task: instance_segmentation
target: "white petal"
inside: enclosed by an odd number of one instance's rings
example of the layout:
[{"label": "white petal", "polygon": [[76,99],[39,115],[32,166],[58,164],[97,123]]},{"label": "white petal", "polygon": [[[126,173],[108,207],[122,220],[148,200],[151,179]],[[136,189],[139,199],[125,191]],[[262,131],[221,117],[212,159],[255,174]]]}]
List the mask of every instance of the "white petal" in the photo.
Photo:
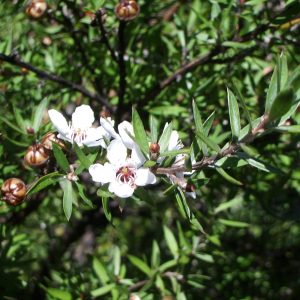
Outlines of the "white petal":
[{"label": "white petal", "polygon": [[75,111],[72,115],[72,124],[73,128],[87,129],[87,128],[91,127],[95,119],[94,117],[94,113],[90,106],[88,105],[81,105],[75,109]]},{"label": "white petal", "polygon": [[137,170],[135,184],[139,186],[144,186],[149,184],[153,184],[156,183],[156,178],[154,174],[147,168],[141,168]]},{"label": "white petal", "polygon": [[196,193],[194,192],[186,192],[187,195],[194,199],[196,199]]},{"label": "white petal", "polygon": [[87,135],[85,139],[83,140],[83,144],[89,147],[92,147],[101,145],[105,144],[104,142],[103,131],[102,127],[97,127],[99,128],[89,128],[87,131]]},{"label": "white petal", "polygon": [[134,188],[129,185],[124,183],[120,183],[116,181],[114,181],[110,183],[109,187],[109,191],[113,193],[119,197],[122,198],[127,198],[131,196],[132,196],[133,192],[134,192]]},{"label": "white petal", "polygon": [[126,162],[127,154],[127,149],[121,140],[117,140],[117,139],[111,142],[107,149],[107,158],[109,161],[111,163],[116,166],[118,166],[123,164]]},{"label": "white petal", "polygon": [[116,175],[114,167],[111,164],[107,163],[103,164],[105,165],[97,164],[91,165],[89,168],[89,172],[92,177],[93,181],[102,183],[103,184],[111,182],[115,180]]},{"label": "white petal", "polygon": [[111,120],[111,118],[105,118],[101,117],[100,119],[100,123],[104,129],[109,135],[110,136],[114,138],[119,138],[119,136],[114,129],[114,121]]},{"label": "white petal", "polygon": [[52,109],[47,112],[52,123],[56,129],[61,135],[66,136],[70,131],[67,121],[63,115],[59,112],[53,109]]},{"label": "white petal", "polygon": [[134,133],[133,129],[132,124],[127,121],[124,121],[118,125],[118,128],[119,134],[123,142],[127,148],[132,149],[134,148],[136,144],[132,138],[133,136],[134,138]]},{"label": "white petal", "polygon": [[174,150],[178,150],[182,147],[179,147],[179,135],[177,131],[173,130],[171,134],[168,146],[168,150],[170,151]]},{"label": "white petal", "polygon": [[132,160],[134,164],[137,168],[141,166],[145,163],[146,160],[139,147],[135,144],[134,148],[132,150],[131,156],[131,160]]}]

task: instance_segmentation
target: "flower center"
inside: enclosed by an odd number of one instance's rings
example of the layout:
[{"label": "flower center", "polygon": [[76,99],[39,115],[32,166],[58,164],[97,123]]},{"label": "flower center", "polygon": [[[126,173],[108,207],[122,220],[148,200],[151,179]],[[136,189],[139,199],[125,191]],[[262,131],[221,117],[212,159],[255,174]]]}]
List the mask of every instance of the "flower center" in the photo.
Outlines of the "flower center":
[{"label": "flower center", "polygon": [[130,167],[126,166],[122,166],[116,173],[117,179],[120,183],[124,183],[128,184],[132,187],[134,187],[135,186],[136,172],[135,168]]},{"label": "flower center", "polygon": [[71,134],[71,140],[76,142],[77,143],[82,143],[87,137],[87,131],[86,129],[78,128],[74,128],[70,122],[70,125],[69,125],[71,129],[72,133]]}]

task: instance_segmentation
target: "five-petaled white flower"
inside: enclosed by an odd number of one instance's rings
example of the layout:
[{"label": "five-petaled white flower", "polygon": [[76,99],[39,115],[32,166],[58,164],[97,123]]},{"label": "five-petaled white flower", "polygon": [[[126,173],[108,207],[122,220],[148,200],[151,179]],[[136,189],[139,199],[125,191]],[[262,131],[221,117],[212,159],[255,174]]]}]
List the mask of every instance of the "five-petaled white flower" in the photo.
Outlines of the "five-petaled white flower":
[{"label": "five-petaled white flower", "polygon": [[100,164],[95,164],[90,166],[89,171],[92,177],[93,181],[103,184],[109,183],[109,191],[122,198],[126,198],[132,196],[133,193],[137,186],[143,186],[156,183],[156,178],[149,168],[142,167],[145,161],[145,159],[138,150],[138,146],[133,144],[131,154],[132,155],[128,156],[128,150],[121,139],[117,138],[111,142],[107,149],[107,157],[108,161],[104,165]]},{"label": "five-petaled white flower", "polygon": [[[106,148],[106,144],[105,140],[109,140],[110,136],[103,128],[102,125],[96,128],[91,126],[95,120],[93,111],[90,106],[86,105],[81,105],[75,109],[75,111],[72,115],[72,120],[69,124],[63,115],[59,112],[53,109],[49,110],[48,113],[51,121],[59,133],[58,138],[74,143],[80,146],[85,145],[89,147],[100,146]],[[113,125],[113,121],[108,117],[107,122],[109,122]]]}]

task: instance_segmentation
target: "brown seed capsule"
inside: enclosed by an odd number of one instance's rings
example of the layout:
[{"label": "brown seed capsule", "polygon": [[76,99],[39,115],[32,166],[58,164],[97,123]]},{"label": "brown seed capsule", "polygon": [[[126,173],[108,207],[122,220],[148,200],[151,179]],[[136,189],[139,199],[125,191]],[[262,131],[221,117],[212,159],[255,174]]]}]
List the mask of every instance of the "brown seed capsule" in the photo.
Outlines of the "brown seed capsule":
[{"label": "brown seed capsule", "polygon": [[160,152],[160,145],[157,143],[151,143],[149,149],[151,153],[155,153],[156,154]]},{"label": "brown seed capsule", "polygon": [[1,190],[3,197],[3,199],[7,204],[15,206],[19,204],[25,199],[26,193],[26,187],[25,183],[21,180],[17,178],[10,178],[3,183]]},{"label": "brown seed capsule", "polygon": [[138,4],[136,1],[132,0],[121,0],[120,3],[115,6],[115,13],[116,15],[120,20],[127,21],[131,20],[137,17],[139,13],[140,9]]},{"label": "brown seed capsule", "polygon": [[190,184],[188,183],[185,188],[185,191],[188,192],[195,192],[196,189],[194,185],[192,184]]},{"label": "brown seed capsule", "polygon": [[47,9],[47,4],[45,0],[31,0],[27,6],[26,11],[27,15],[32,18],[37,19],[43,16],[43,15]]},{"label": "brown seed capsule", "polygon": [[45,164],[49,158],[49,152],[43,145],[39,144],[35,144],[35,145],[30,146],[27,150],[25,154],[24,159],[25,164],[31,167],[36,167],[41,166]]},{"label": "brown seed capsule", "polygon": [[52,132],[48,132],[42,139],[41,142],[42,146],[48,150],[52,150],[52,146],[53,142],[57,144],[60,148],[65,149],[66,147],[62,140],[61,140],[58,138],[57,138],[56,134]]}]

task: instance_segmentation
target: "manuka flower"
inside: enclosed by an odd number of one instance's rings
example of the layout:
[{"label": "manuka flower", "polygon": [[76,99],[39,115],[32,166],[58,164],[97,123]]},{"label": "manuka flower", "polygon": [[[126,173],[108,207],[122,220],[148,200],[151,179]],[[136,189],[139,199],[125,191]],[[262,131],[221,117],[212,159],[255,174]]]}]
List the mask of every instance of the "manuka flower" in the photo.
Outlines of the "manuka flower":
[{"label": "manuka flower", "polygon": [[155,175],[147,168],[142,167],[146,159],[141,155],[140,151],[137,151],[138,147],[139,146],[131,144],[132,148],[131,155],[128,157],[128,149],[119,137],[111,142],[107,149],[107,157],[108,161],[104,165],[100,164],[95,164],[90,166],[89,171],[92,177],[93,181],[103,184],[109,183],[108,187],[109,191],[122,198],[130,197],[138,186],[144,186],[149,184],[153,184],[157,181]]},{"label": "manuka flower", "polygon": [[[75,143],[79,146],[85,145],[89,147],[100,146],[106,148],[106,144],[105,140],[109,140],[110,136],[101,126],[97,127],[92,127],[93,122],[95,121],[94,114],[90,106],[86,105],[81,105],[75,109],[75,111],[72,115],[72,120],[69,124],[63,115],[59,112],[53,109],[49,110],[48,113],[51,121],[58,132],[58,138],[68,141],[71,143]],[[113,123],[109,117],[106,121]]]}]

